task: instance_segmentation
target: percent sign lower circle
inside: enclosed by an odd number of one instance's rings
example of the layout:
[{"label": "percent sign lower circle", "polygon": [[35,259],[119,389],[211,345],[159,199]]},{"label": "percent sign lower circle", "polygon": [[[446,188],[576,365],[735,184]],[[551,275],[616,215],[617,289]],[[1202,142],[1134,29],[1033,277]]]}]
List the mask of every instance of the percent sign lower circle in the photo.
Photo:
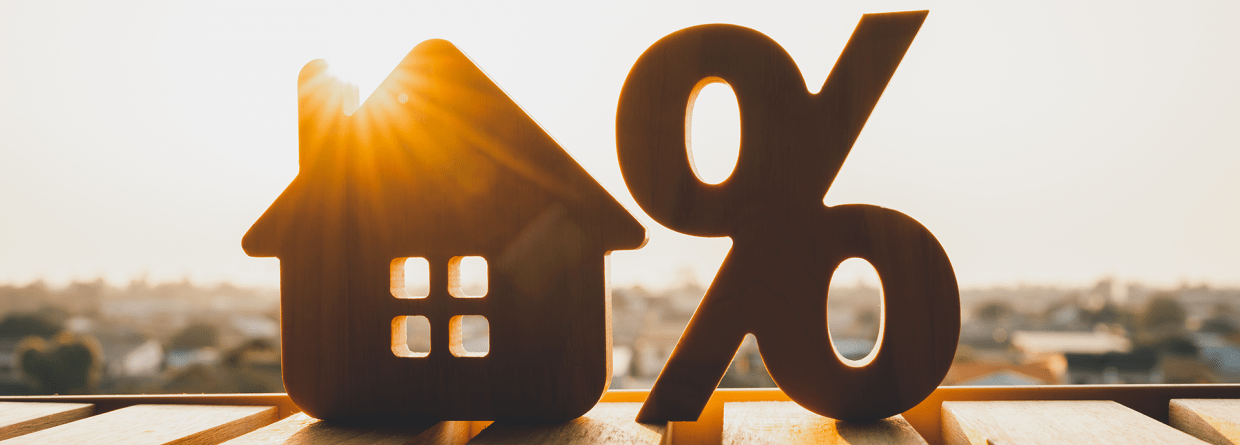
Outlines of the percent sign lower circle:
[{"label": "percent sign lower circle", "polygon": [[[640,411],[638,421],[696,421],[747,333],[755,334],[765,364],[774,381],[793,401],[818,414],[843,420],[871,420],[895,415],[917,405],[939,385],[950,366],[960,333],[959,292],[950,261],[937,239],[920,223],[898,211],[869,205],[824,206],[823,198],[926,15],[921,11],[864,15],[819,94],[810,94],[794,61],[777,43],[757,31],[733,25],[707,25],[683,29],[656,42],[638,59],[625,82],[617,112],[617,150],[625,182],[638,204],[656,221],[676,231],[697,236],[730,236],[734,244]],[[840,360],[828,335],[825,297],[833,271],[842,261],[853,257],[865,259],[876,269],[882,282],[883,304],[880,339],[867,362],[855,367]],[[687,138],[693,100],[702,87],[715,81],[730,85],[736,95],[741,117],[741,144],[736,167],[727,181],[713,185],[704,183],[693,173]]]}]

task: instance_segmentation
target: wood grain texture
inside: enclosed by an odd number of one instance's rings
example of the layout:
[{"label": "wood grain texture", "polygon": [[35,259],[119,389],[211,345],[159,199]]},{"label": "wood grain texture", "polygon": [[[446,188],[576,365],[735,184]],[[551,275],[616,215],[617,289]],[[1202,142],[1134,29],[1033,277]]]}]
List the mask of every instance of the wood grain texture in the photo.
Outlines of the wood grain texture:
[{"label": "wood grain texture", "polygon": [[233,405],[256,406],[275,406],[278,410],[278,418],[284,418],[300,411],[284,393],[248,393],[244,394],[189,394],[129,395],[57,395],[35,396],[0,396],[0,402],[81,403],[96,405],[95,413],[104,413],[135,405],[162,404],[185,405]]},{"label": "wood grain texture", "polygon": [[[860,421],[887,418],[917,405],[937,387],[950,367],[959,336],[959,290],[950,262],[938,240],[916,220],[895,210],[867,205],[823,206],[823,198],[925,18],[925,11],[864,15],[819,93],[811,95],[795,62],[778,44],[756,30],[730,25],[704,25],[677,31],[656,42],[636,61],[622,89],[617,112],[617,151],[625,182],[637,203],[655,220],[673,230],[696,236],[730,236],[733,246],[657,380],[638,418],[642,421],[693,421],[700,415],[746,334],[755,334],[765,365],[777,385],[794,401],[813,412],[832,418]],[[879,345],[862,363],[847,364],[828,339],[826,292],[837,265],[854,256],[868,261],[877,271],[883,287],[883,314]],[[735,92],[741,116],[741,142],[736,166],[730,177],[718,184],[705,184],[694,174],[686,136],[694,98],[702,86],[723,81]]]},{"label": "wood grain texture", "polygon": [[0,440],[12,438],[77,420],[91,415],[94,411],[94,405],[88,404],[68,403],[0,402]]},{"label": "wood grain texture", "polygon": [[467,443],[471,436],[471,421],[449,421],[426,424],[350,425],[338,424],[313,418],[303,413],[299,413],[280,421],[227,442],[231,445],[282,445],[346,444],[405,445],[461,445]]},{"label": "wood grain texture", "polygon": [[1154,385],[1060,385],[1046,386],[970,387],[940,387],[919,405],[901,415],[932,445],[940,444],[943,438],[941,417],[943,403],[956,401],[1081,400],[1112,400],[1156,421],[1168,423],[1170,400],[1188,398],[1240,398],[1240,384],[1218,384],[1198,385],[1158,384]]},{"label": "wood grain texture", "polygon": [[[1071,385],[1003,387],[940,387],[918,406],[902,415],[930,445],[943,444],[941,417],[943,403],[959,401],[1070,400],[1113,400],[1159,422],[1168,422],[1170,401],[1176,399],[1232,398],[1240,400],[1240,384],[1160,385]],[[12,402],[77,403],[95,404],[98,412],[107,412],[135,405],[150,404],[248,405],[279,406],[283,417],[295,413],[295,407],[285,394],[222,394],[211,395],[13,396],[0,397],[0,401]],[[731,402],[791,401],[779,388],[724,389],[715,391],[700,419],[695,422],[672,422],[666,437],[671,435],[674,444],[721,444],[724,421],[724,406]],[[647,398],[648,390],[608,390],[600,403],[641,403]],[[477,434],[491,422],[471,421],[473,434]]]},{"label": "wood grain texture", "polygon": [[808,411],[792,402],[731,402],[724,405],[723,444],[728,445],[755,444],[796,444],[853,445],[925,444],[925,440],[900,416],[868,422],[847,422],[826,418]]},{"label": "wood grain texture", "polygon": [[104,443],[115,444],[214,444],[231,439],[276,421],[276,407],[240,406],[181,405],[135,405],[11,439],[6,444],[35,444],[39,445],[58,444]]},{"label": "wood grain texture", "polygon": [[583,416],[565,423],[553,424],[525,424],[496,422],[483,431],[469,443],[473,445],[492,444],[544,444],[548,443],[563,444],[659,444],[666,443],[666,424],[641,424],[633,420],[641,403],[600,403]]},{"label": "wood grain texture", "polygon": [[942,408],[942,425],[943,443],[950,445],[985,445],[989,443],[1017,445],[1026,444],[1203,444],[1200,440],[1112,401],[1002,401],[980,402],[944,402]]},{"label": "wood grain texture", "polygon": [[[611,375],[610,295],[607,280],[607,255],[613,250],[638,248],[645,243],[645,229],[464,54],[447,41],[431,40],[418,44],[357,110],[348,116],[342,109],[357,92],[332,76],[324,61],[310,62],[299,76],[300,173],[245,235],[242,244],[248,255],[279,257],[281,270],[282,363],[285,388],[298,406],[315,418],[338,420],[393,421],[485,420],[558,421],[576,418],[591,409],[606,389]],[[479,298],[461,298],[453,278],[462,256],[482,256],[487,262],[487,294]],[[482,357],[466,353],[452,319],[466,314],[487,317],[490,351]],[[424,298],[404,298],[401,263],[411,256],[429,261],[430,293]],[[405,316],[425,316],[430,323],[430,351],[422,358],[408,352],[402,329]]]},{"label": "wood grain texture", "polygon": [[1233,445],[1240,444],[1240,399],[1175,399],[1169,403],[1169,425],[1207,442],[1218,445]]}]

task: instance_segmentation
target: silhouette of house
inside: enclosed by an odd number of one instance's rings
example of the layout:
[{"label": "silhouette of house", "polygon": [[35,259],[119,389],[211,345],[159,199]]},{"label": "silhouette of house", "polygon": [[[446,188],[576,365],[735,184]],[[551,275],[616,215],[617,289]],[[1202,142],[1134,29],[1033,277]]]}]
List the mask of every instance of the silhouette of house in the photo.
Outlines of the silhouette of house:
[{"label": "silhouette of house", "polygon": [[[283,380],[290,397],[309,415],[327,419],[392,417],[407,420],[558,420],[578,417],[595,404],[605,390],[610,376],[610,330],[606,256],[612,250],[640,248],[645,242],[645,229],[578,164],[456,47],[442,39],[419,43],[356,112],[346,116],[346,104],[356,103],[356,91],[330,75],[323,61],[310,62],[299,75],[300,172],[244,237],[243,246],[248,255],[280,257]],[[487,294],[475,299],[461,292],[457,268],[462,257],[479,256],[486,260]],[[460,316],[485,316],[489,325],[489,353],[469,352],[461,333]],[[426,297],[408,295],[404,288],[405,258],[426,258],[431,289]],[[430,326],[430,351],[423,354],[408,348],[406,317],[425,317]]]}]

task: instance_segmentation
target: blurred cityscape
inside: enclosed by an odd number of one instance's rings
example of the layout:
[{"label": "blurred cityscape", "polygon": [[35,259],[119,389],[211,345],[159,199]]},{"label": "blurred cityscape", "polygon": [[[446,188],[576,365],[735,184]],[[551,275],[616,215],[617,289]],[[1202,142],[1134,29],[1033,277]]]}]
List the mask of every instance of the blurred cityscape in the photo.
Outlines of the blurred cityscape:
[{"label": "blurred cityscape", "polygon": [[[92,280],[54,289],[40,282],[19,286],[0,286],[0,395],[64,394],[217,393],[282,392],[279,355],[278,290],[228,286],[197,286],[187,282],[154,284],[136,280],[121,288]],[[1219,289],[1202,285],[1165,289],[1102,280],[1089,288],[1027,287],[962,290],[962,335],[955,360],[943,385],[1004,385],[1240,382],[1240,312],[1229,303],[1240,296],[1240,289]],[[690,281],[677,288],[656,292],[637,287],[613,289],[613,389],[650,388],[706,290]],[[827,315],[833,340],[842,356],[858,360],[870,351],[879,332],[879,289],[861,284],[831,288]],[[746,338],[720,387],[774,387],[764,367],[753,336]],[[488,351],[487,324],[466,325],[470,351]],[[421,334],[410,328],[410,348],[415,348]]]},{"label": "blurred cityscape", "polygon": [[279,355],[278,291],[241,288],[227,285],[201,287],[185,282],[153,285],[137,280],[122,288],[112,287],[101,281],[71,283],[66,288],[52,289],[39,281],[22,287],[0,286],[0,389],[6,395],[50,394],[90,394],[282,392]]},{"label": "blurred cityscape", "polygon": [[[1240,289],[1218,289],[1205,286],[1183,286],[1172,289],[1160,289],[1133,283],[1121,285],[1106,278],[1087,288],[1025,286],[1012,288],[964,289],[961,293],[962,319],[961,336],[956,357],[942,385],[1015,385],[1193,383],[1240,382],[1240,313],[1230,303],[1240,296]],[[670,291],[654,293],[639,287],[613,290],[613,388],[650,388],[706,290],[691,283]],[[840,354],[850,359],[861,359],[871,351],[879,332],[880,289],[859,284],[851,287],[832,287],[828,301],[828,318],[832,340]],[[756,340],[748,335],[719,386],[724,387],[764,387],[775,386],[763,365]]]}]

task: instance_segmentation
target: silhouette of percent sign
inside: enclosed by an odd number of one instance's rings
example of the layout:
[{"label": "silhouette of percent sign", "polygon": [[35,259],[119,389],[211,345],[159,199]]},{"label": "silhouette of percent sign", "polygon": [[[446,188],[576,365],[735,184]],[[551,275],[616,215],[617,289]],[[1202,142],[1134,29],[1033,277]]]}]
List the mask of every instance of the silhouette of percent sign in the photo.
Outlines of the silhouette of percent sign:
[{"label": "silhouette of percent sign", "polygon": [[[731,25],[705,25],[680,30],[656,42],[637,60],[622,89],[617,114],[618,155],[626,185],[639,205],[655,220],[674,230],[695,236],[731,236],[733,245],[637,417],[640,422],[697,420],[747,333],[754,333],[770,376],[793,401],[818,414],[842,420],[870,420],[896,415],[918,404],[936,388],[949,369],[960,333],[959,291],[949,260],[938,240],[921,224],[900,212],[871,205],[824,206],[823,198],[925,17],[925,11],[863,15],[819,94],[809,93],[796,63],[777,43],[755,30]],[[826,299],[832,273],[840,263],[852,257],[866,259],[880,275],[883,293],[879,343],[861,363],[846,363],[828,338]],[[705,184],[695,176],[688,151],[688,118],[696,95],[707,83],[724,82],[733,89],[741,112],[740,152],[731,177],[716,185]]]}]

